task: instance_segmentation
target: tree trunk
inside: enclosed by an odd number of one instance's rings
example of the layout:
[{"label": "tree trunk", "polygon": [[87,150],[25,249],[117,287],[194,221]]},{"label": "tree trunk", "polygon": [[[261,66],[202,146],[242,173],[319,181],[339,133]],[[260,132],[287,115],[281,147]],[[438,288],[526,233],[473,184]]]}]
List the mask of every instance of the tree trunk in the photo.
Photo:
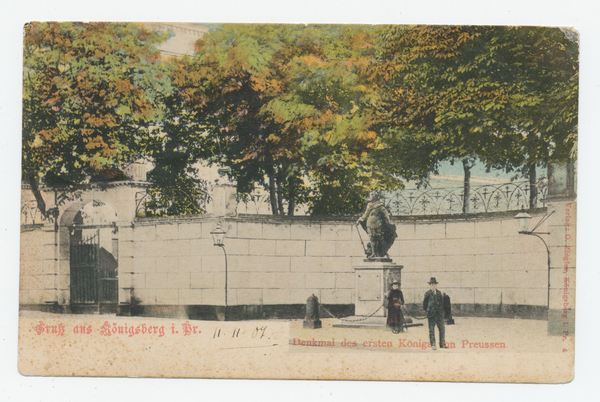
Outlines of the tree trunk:
[{"label": "tree trunk", "polygon": [[536,173],[536,167],[535,163],[529,166],[529,183],[530,191],[529,208],[535,208],[537,203],[537,188],[536,184],[537,180]]},{"label": "tree trunk", "polygon": [[295,199],[294,189],[295,191],[294,185],[293,176],[290,176],[288,180],[288,185],[289,189],[288,194],[288,213],[289,217],[294,215],[295,205]]},{"label": "tree trunk", "polygon": [[284,215],[283,200],[283,194],[280,175],[277,175],[276,179],[277,189],[277,203],[279,214],[280,215]]},{"label": "tree trunk", "polygon": [[470,170],[472,166],[468,163],[470,162],[466,158],[462,160],[464,172],[463,195],[464,193],[463,204],[463,213],[470,213],[470,180],[471,174]]},{"label": "tree trunk", "polygon": [[32,174],[28,176],[28,181],[30,185],[33,194],[36,200],[37,206],[43,216],[46,217],[47,215],[46,204],[39,189],[38,183],[34,175]]},{"label": "tree trunk", "polygon": [[267,175],[269,179],[269,191],[270,203],[273,216],[274,215],[278,215],[277,200],[276,194],[275,175],[273,168],[272,167],[267,171]]}]

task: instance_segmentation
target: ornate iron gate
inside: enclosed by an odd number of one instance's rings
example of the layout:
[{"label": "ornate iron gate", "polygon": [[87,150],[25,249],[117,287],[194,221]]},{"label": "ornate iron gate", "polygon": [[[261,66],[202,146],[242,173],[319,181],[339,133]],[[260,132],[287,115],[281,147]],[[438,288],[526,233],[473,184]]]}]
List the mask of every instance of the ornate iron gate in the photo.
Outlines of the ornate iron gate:
[{"label": "ornate iron gate", "polygon": [[100,247],[100,229],[96,229],[95,233],[86,237],[81,235],[82,230],[75,230],[71,237],[70,256],[70,271],[71,277],[70,282],[71,304],[90,304],[109,303],[116,304],[118,300],[117,262],[111,253]]},{"label": "ornate iron gate", "polygon": [[[99,243],[100,231],[98,229],[94,235],[87,237],[71,235],[70,258],[70,287],[71,303],[78,304],[93,304],[98,303],[99,277]],[[79,235],[82,231],[75,231]]]},{"label": "ornate iron gate", "polygon": [[118,301],[118,286],[117,271],[118,263],[112,254],[101,248],[99,256],[100,263],[99,270],[99,303],[111,303],[116,304]]}]

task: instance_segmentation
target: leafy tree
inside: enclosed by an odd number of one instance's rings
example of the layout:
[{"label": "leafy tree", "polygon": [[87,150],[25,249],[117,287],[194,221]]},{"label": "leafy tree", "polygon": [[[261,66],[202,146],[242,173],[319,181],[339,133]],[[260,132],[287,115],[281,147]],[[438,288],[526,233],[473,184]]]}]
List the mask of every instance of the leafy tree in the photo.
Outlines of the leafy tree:
[{"label": "leafy tree", "polygon": [[24,43],[23,112],[23,159],[22,170],[23,180],[29,183],[42,213],[47,216],[46,206],[40,191],[40,184],[56,188],[85,182],[102,168],[116,166],[139,156],[139,146],[149,134],[149,127],[158,117],[156,103],[162,91],[168,92],[169,78],[159,61],[160,55],[153,45],[165,39],[165,35],[148,31],[138,24],[120,23],[77,23],[36,22],[26,25]]},{"label": "leafy tree", "polygon": [[[186,56],[182,58],[172,58],[166,65],[171,80],[172,90],[162,96],[157,106],[161,115],[156,121],[156,126],[151,129],[149,135],[140,148],[141,154],[152,161],[154,167],[148,174],[148,179],[152,183],[148,191],[149,199],[146,203],[147,215],[192,215],[206,213],[205,204],[210,201],[207,182],[198,177],[197,162],[214,154],[216,145],[210,138],[206,130],[214,123],[201,107],[191,107],[190,97],[198,95],[205,97],[207,92],[198,89],[197,82],[191,84],[188,74],[190,58]],[[206,85],[207,78],[203,78]]]},{"label": "leafy tree", "polygon": [[195,97],[190,97],[192,107],[199,107],[218,122],[208,129],[220,149],[210,160],[230,167],[240,192],[250,192],[255,184],[264,185],[269,191],[273,214],[283,214],[283,199],[288,200],[288,213],[292,215],[296,201],[310,201],[312,213],[334,213],[355,212],[369,189],[402,186],[400,178],[422,176],[427,169],[413,169],[409,159],[398,160],[399,155],[409,158],[408,146],[399,151],[393,148],[398,136],[387,133],[381,135],[374,131],[377,120],[372,110],[362,106],[377,96],[368,71],[373,62],[378,27],[362,26],[329,26],[223,25],[221,29],[205,36],[197,44],[197,56],[189,66],[191,87],[199,88]]},{"label": "leafy tree", "polygon": [[206,125],[206,130],[212,141],[213,146],[208,148],[206,156],[210,163],[216,163],[230,167],[231,176],[237,180],[239,193],[247,193],[251,191],[255,182],[264,182],[265,174],[269,177],[273,212],[278,213],[275,191],[275,166],[279,148],[274,137],[269,137],[274,131],[273,127],[259,118],[258,114],[267,97],[265,89],[256,84],[256,80],[266,67],[265,62],[272,49],[267,41],[259,42],[252,32],[257,29],[253,26],[234,26],[229,29],[225,28],[206,35],[197,42],[197,58],[181,61],[178,83],[182,89],[186,108],[198,112],[196,122],[210,120]]},{"label": "leafy tree", "polygon": [[197,57],[188,66],[190,85],[201,89],[189,98],[191,108],[199,108],[208,116],[214,116],[208,130],[217,146],[208,161],[228,166],[232,177],[236,179],[239,193],[251,192],[255,184],[264,185],[270,192],[271,208],[274,214],[283,214],[283,198],[288,200],[288,214],[293,214],[295,202],[304,199],[305,193],[302,177],[305,167],[300,151],[301,145],[300,140],[309,123],[317,117],[313,106],[304,103],[294,95],[293,90],[297,82],[297,64],[307,57],[316,57],[322,50],[313,32],[300,26],[256,25],[223,25],[221,29],[204,36],[197,44]]},{"label": "leafy tree", "polygon": [[465,173],[465,197],[468,201],[470,166],[479,157],[492,168],[519,169],[535,181],[535,166],[576,156],[578,73],[577,44],[566,39],[560,30],[548,28],[407,26],[343,26],[223,25],[197,42],[197,55],[163,62],[152,45],[166,37],[135,24],[34,23],[26,28],[24,57],[23,179],[29,182],[44,215],[47,211],[39,189],[40,184],[56,187],[85,182],[100,170],[142,157],[151,158],[156,166],[150,173],[152,205],[156,213],[189,214],[204,212],[195,200],[205,194],[205,183],[197,177],[194,165],[200,159],[228,166],[242,196],[260,184],[269,190],[273,214],[284,214],[284,199],[288,204],[288,214],[293,214],[296,202],[310,202],[312,213],[358,213],[369,189],[401,188],[404,180],[425,180],[441,160],[456,159],[463,162]]},{"label": "leafy tree", "polygon": [[524,176],[529,177],[530,185],[530,207],[534,206],[537,195],[536,188],[536,166],[565,161],[577,157],[578,81],[578,43],[559,29],[521,28],[516,32],[518,36],[514,41],[519,44],[513,49],[512,56],[519,68],[519,76],[524,85],[524,90],[520,97],[516,97],[511,113],[513,130],[507,130],[493,138],[492,148],[504,147],[501,151],[505,153],[502,157],[488,158],[488,164],[509,171],[513,168]]},{"label": "leafy tree", "polygon": [[526,27],[416,26],[406,30],[391,27],[383,36],[380,45],[380,62],[377,67],[379,77],[384,83],[383,110],[388,113],[386,124],[409,131],[435,149],[437,160],[454,158],[462,161],[465,173],[465,213],[468,208],[469,178],[473,160],[480,156],[488,165],[510,169],[514,166],[525,165],[530,172],[535,172],[535,163],[566,159],[574,148],[576,136],[577,102],[577,45],[566,39],[559,29]]}]

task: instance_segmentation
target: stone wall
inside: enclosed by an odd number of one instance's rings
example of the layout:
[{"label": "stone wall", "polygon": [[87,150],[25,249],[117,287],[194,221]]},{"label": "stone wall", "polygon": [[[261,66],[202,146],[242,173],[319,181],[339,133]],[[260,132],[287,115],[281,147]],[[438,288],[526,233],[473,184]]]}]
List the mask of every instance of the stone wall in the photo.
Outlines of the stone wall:
[{"label": "stone wall", "polygon": [[[543,307],[547,306],[548,273],[546,249],[541,240],[532,236],[518,234],[513,213],[504,213],[493,216],[480,216],[475,218],[438,221],[406,223],[397,225],[399,238],[390,253],[398,263],[404,265],[402,287],[407,303],[420,303],[424,294],[428,289],[428,277],[436,277],[439,283],[438,288],[450,296],[453,304],[460,310],[470,313],[493,314],[521,316],[526,315],[543,316]],[[537,211],[532,220],[537,221],[542,218],[544,211]],[[520,312],[517,306],[529,306],[535,308]],[[539,230],[547,231],[544,224]]]},{"label": "stone wall", "polygon": [[[352,266],[363,262],[364,256],[354,217],[326,218],[302,217],[273,217],[252,215],[217,219],[213,217],[142,219],[118,226],[119,303],[124,306],[225,306],[225,260],[222,248],[214,247],[211,232],[219,223],[228,231],[226,235],[228,306],[263,306],[304,305],[311,294],[315,294],[324,305],[352,306],[354,302],[355,277]],[[497,313],[515,306],[546,307],[548,287],[547,255],[543,243],[534,236],[518,235],[513,212],[469,216],[417,217],[395,217],[398,237],[389,254],[394,262],[403,266],[401,286],[407,303],[420,303],[430,277],[436,277],[441,290],[449,294],[459,313]],[[65,284],[59,285],[54,255],[54,233],[38,229],[22,233],[21,304],[31,304],[49,302],[68,303],[68,251],[60,252],[60,276]],[[535,221],[542,217],[546,210],[531,210]],[[57,287],[64,291],[60,294],[54,291]],[[367,235],[361,232],[366,244]]]},{"label": "stone wall", "polygon": [[47,303],[54,303],[57,301],[59,284],[60,279],[55,258],[55,235],[53,225],[37,225],[28,228],[26,231],[21,231],[20,244],[20,300],[21,304],[43,305]]},{"label": "stone wall", "polygon": [[[518,234],[512,214],[498,214],[490,216],[422,220],[396,219],[398,238],[389,253],[396,263],[403,265],[402,288],[407,303],[419,303],[428,286],[429,277],[436,276],[440,288],[451,296],[455,305],[516,305],[547,306],[547,272],[545,247],[538,238]],[[323,304],[353,304],[355,284],[353,265],[362,263],[364,254],[353,219],[272,218],[251,216],[223,220],[228,232],[225,241],[228,265],[228,305],[257,305],[304,304],[308,296],[315,294]],[[224,305],[225,261],[222,250],[214,246],[210,231],[216,227],[215,219],[169,219],[138,221],[133,228],[120,230],[119,251],[121,302],[127,303],[128,292],[132,292],[136,303],[145,304],[186,305],[191,304]],[[368,238],[363,231],[364,242]]]},{"label": "stone wall", "polygon": [[[272,220],[253,217],[250,219],[228,219],[225,223],[228,232],[225,242],[228,259],[228,305],[279,304],[304,304],[308,296],[314,293],[324,304],[353,304],[354,279],[351,252],[352,246],[357,247],[360,255],[360,244],[349,222],[294,220],[286,219]],[[172,221],[166,224],[146,222],[137,224],[134,230],[130,249],[119,254],[129,253],[131,261],[131,278],[136,297],[143,303],[155,301],[179,304],[224,304],[224,257],[221,249],[214,246],[210,231],[215,228],[216,222],[210,221]]]}]

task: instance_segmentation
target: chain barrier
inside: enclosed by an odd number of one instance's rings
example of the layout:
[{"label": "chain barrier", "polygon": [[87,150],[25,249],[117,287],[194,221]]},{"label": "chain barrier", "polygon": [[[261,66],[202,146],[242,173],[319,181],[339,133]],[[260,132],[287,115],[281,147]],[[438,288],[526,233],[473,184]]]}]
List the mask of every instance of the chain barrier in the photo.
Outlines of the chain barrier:
[{"label": "chain barrier", "polygon": [[[354,319],[342,318],[338,317],[321,304],[318,306],[323,309],[329,315],[337,320],[354,322],[363,321],[374,316],[384,305],[379,306],[375,311],[368,315],[369,316]],[[427,318],[427,316],[418,316],[410,313],[406,307],[402,306],[402,310],[405,316],[407,316],[416,320],[423,320]]]},{"label": "chain barrier", "polygon": [[402,306],[402,308],[406,315],[410,317],[411,318],[418,320],[423,320],[427,318],[427,316],[416,316],[411,314],[405,306]]},{"label": "chain barrier", "polygon": [[383,304],[376,310],[371,314],[370,315],[363,318],[358,319],[354,319],[340,318],[336,316],[332,313],[325,307],[321,304],[319,304],[319,307],[326,311],[331,317],[343,321],[347,321],[354,322],[363,321],[371,317],[377,313],[383,306],[384,308]]},{"label": "chain barrier", "polygon": [[372,313],[370,315],[363,318],[355,319],[345,319],[347,318],[341,319],[342,321],[353,322],[357,322],[364,321],[373,316],[383,307],[385,306],[383,304],[379,306],[379,308]]},{"label": "chain barrier", "polygon": [[[373,316],[384,306],[383,304],[379,306],[377,310],[376,310],[368,316],[363,317],[355,319],[341,318],[337,317],[321,304],[319,304],[320,309],[321,308],[328,314],[332,317],[339,320],[349,322],[357,322],[364,321]],[[416,320],[423,320],[427,318],[426,316],[418,316],[411,314],[405,306],[401,306],[402,312],[403,310],[404,315]]]},{"label": "chain barrier", "polygon": [[340,318],[336,316],[332,313],[326,308],[321,304],[319,304],[319,307],[326,311],[330,316],[336,319],[340,319]]}]

